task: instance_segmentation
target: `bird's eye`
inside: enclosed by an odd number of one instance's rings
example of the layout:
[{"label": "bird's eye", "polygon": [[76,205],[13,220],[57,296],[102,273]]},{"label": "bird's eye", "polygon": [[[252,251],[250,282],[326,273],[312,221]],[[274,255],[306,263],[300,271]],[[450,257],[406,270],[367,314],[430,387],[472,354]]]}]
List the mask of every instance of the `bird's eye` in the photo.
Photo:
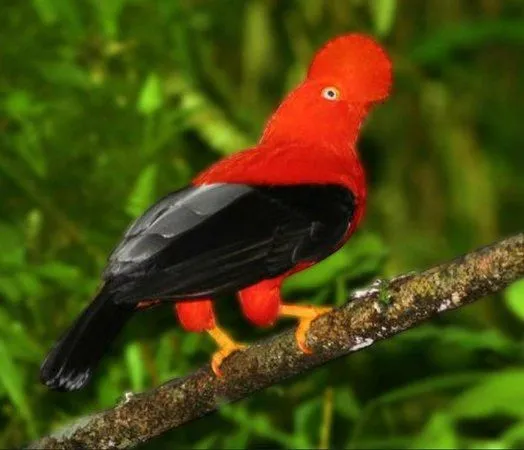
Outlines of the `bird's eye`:
[{"label": "bird's eye", "polygon": [[323,98],[324,98],[331,101],[338,100],[340,97],[340,92],[337,88],[333,87],[327,87],[323,89],[321,94]]}]

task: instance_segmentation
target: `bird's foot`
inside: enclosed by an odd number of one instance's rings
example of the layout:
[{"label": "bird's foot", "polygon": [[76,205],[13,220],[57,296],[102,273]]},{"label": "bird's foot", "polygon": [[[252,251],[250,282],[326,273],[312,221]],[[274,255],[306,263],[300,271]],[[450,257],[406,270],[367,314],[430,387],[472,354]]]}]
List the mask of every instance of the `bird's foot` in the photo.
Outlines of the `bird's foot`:
[{"label": "bird's foot", "polygon": [[228,356],[237,351],[245,349],[245,345],[235,341],[219,327],[216,326],[206,332],[208,333],[218,345],[219,350],[214,353],[211,360],[211,367],[215,375],[220,379],[223,375],[221,368],[223,362]]},{"label": "bird's foot", "polygon": [[306,305],[287,305],[285,304],[280,307],[280,316],[294,317],[299,319],[299,323],[295,333],[295,337],[297,345],[304,353],[309,354],[313,353],[312,349],[307,344],[307,334],[313,321],[319,317],[332,311],[333,307],[321,307]]}]

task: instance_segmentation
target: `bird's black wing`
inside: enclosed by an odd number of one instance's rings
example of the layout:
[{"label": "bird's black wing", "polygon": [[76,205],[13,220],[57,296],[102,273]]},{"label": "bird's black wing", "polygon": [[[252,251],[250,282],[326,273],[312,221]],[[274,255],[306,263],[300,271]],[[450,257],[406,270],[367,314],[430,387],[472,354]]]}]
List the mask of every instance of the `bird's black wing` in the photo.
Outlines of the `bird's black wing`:
[{"label": "bird's black wing", "polygon": [[186,299],[212,296],[226,292],[238,290],[262,280],[283,274],[300,262],[320,260],[334,251],[344,235],[353,217],[355,206],[354,195],[342,186],[326,185],[254,186],[242,184],[211,184],[188,187],[168,195],[153,206],[130,226],[120,243],[110,256],[104,278],[117,294],[114,298],[119,303],[132,303],[147,299]]}]

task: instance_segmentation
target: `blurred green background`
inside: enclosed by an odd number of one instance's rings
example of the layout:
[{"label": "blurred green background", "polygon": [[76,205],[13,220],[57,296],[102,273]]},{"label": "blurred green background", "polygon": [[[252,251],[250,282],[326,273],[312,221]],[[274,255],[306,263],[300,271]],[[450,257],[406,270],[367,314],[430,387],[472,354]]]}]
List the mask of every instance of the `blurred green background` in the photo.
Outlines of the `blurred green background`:
[{"label": "blurred green background", "polygon": [[[265,120],[286,92],[300,80],[314,51],[328,39],[342,32],[359,31],[374,34],[389,49],[395,64],[395,90],[390,100],[371,115],[359,143],[370,181],[370,202],[364,226],[345,248],[319,266],[290,280],[285,295],[323,303],[342,303],[350,290],[374,279],[424,268],[521,230],[524,223],[524,2],[520,0],[352,0],[31,0],[1,0],[0,11],[0,447],[14,447],[93,411],[112,406],[127,391],[138,392],[189,372],[206,362],[214,348],[207,336],[182,332],[167,307],[136,315],[85,391],[66,394],[49,392],[38,381],[38,366],[50,346],[81,310],[96,289],[103,263],[127,224],[157,198],[186,184],[197,171],[224,155],[256,142]],[[524,445],[524,285],[521,281],[496,298],[487,299],[251,397],[149,443],[145,448],[286,447],[390,448],[409,447],[515,448]],[[293,323],[286,320],[271,330],[254,330],[241,317],[234,299],[219,304],[219,318],[237,339],[257,340]]]}]

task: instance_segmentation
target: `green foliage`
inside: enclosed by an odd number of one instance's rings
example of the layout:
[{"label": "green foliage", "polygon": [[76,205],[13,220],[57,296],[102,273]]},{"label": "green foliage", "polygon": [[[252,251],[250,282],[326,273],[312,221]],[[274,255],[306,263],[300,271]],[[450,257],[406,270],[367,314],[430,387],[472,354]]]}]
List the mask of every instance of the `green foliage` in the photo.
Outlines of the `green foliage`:
[{"label": "green foliage", "polygon": [[[342,304],[351,290],[376,279],[422,268],[522,229],[524,205],[522,118],[524,114],[524,4],[520,0],[469,2],[373,0],[209,1],[183,0],[5,0],[0,7],[0,323],[0,447],[14,447],[91,412],[114,405],[127,392],[137,392],[185,374],[207,361],[214,347],[205,336],[182,332],[166,307],[142,313],[132,321],[85,391],[71,394],[50,393],[38,382],[38,367],[47,351],[96,291],[105,259],[130,220],[142,213],[155,199],[186,184],[198,171],[220,157],[256,143],[265,121],[285,93],[304,76],[312,53],[328,38],[346,31],[364,31],[379,36],[394,57],[395,91],[391,99],[373,113],[358,144],[368,172],[370,199],[363,228],[340,251],[317,266],[288,280],[284,295],[317,303]],[[147,444],[148,448],[332,447],[344,448],[518,448],[524,446],[524,359],[523,344],[524,285],[518,282],[503,295],[443,316],[424,326],[233,405]],[[242,321],[232,298],[218,305],[221,320],[236,337],[248,342],[279,330],[255,330]]]}]

